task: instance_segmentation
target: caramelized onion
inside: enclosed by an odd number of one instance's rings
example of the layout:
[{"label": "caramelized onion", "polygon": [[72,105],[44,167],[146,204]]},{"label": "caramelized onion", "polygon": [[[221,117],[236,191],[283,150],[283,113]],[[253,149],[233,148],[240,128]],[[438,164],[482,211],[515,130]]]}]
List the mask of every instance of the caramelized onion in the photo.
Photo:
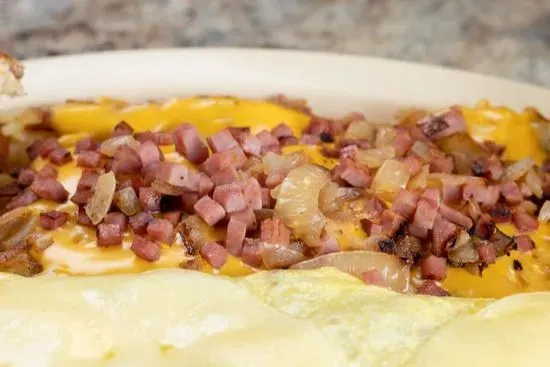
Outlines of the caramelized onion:
[{"label": "caramelized onion", "polygon": [[401,162],[394,160],[386,160],[378,170],[373,180],[371,188],[380,193],[383,192],[388,192],[393,193],[405,188],[406,188],[410,175],[410,171],[406,165]]},{"label": "caramelized onion", "polygon": [[410,267],[402,262],[397,256],[391,255],[385,253],[369,251],[353,251],[349,252],[340,252],[323,255],[297,264],[292,266],[291,269],[313,269],[325,267],[334,267],[341,271],[351,274],[361,279],[361,275],[366,271],[377,270],[388,287],[397,292],[405,292],[409,289],[410,271]]},{"label": "caramelized onion", "polygon": [[210,239],[209,234],[211,230],[207,223],[202,220],[201,218],[196,215],[190,215],[183,219],[178,226],[177,230],[181,233],[186,248],[191,249],[195,252],[198,253],[203,246]]},{"label": "caramelized onion", "polygon": [[374,125],[363,120],[357,120],[351,122],[348,127],[344,135],[344,139],[362,139],[371,141],[373,139],[376,129]]},{"label": "caramelized onion", "polygon": [[539,175],[538,176],[532,167],[527,173],[524,180],[525,184],[529,189],[537,198],[541,198],[543,194],[542,181],[542,180]]},{"label": "caramelized onion", "polygon": [[153,189],[162,194],[174,196],[178,196],[182,194],[185,190],[181,187],[175,186],[161,180],[156,179],[152,182],[151,186]]},{"label": "caramelized onion", "polygon": [[543,205],[540,211],[538,218],[539,222],[542,223],[550,222],[550,200],[546,200]]},{"label": "caramelized onion", "polygon": [[414,154],[421,158],[426,162],[430,160],[429,150],[429,146],[425,143],[419,140],[418,140],[413,143],[413,144],[410,149]]},{"label": "caramelized onion", "polygon": [[100,223],[108,212],[113,201],[116,188],[116,180],[114,172],[110,171],[111,172],[104,173],[99,176],[93,190],[93,195],[88,203],[85,207],[85,212],[95,226]]},{"label": "caramelized onion", "polygon": [[125,135],[113,137],[104,141],[100,146],[99,151],[104,155],[109,157],[113,157],[117,148],[121,146],[126,145],[135,150],[139,147],[139,142],[131,135]]},{"label": "caramelized onion", "polygon": [[506,168],[506,177],[508,180],[515,181],[519,180],[522,177],[533,167],[535,163],[531,157],[528,157],[516,162],[515,162]]},{"label": "caramelized onion", "polygon": [[132,187],[125,187],[115,193],[114,200],[115,204],[121,211],[123,213],[128,216],[132,216],[136,214],[140,211],[140,207],[139,200],[136,193]]},{"label": "caramelized onion", "polygon": [[294,242],[288,245],[278,244],[277,243],[261,242],[260,245],[260,252],[264,266],[268,269],[286,268],[292,265],[296,264],[305,260],[304,251],[305,250],[304,245],[300,242]]},{"label": "caramelized onion", "polygon": [[275,208],[275,215],[282,220],[284,224],[292,230],[294,235],[299,239],[304,241],[309,246],[317,246],[319,243],[321,232],[326,223],[326,218],[320,210],[318,202],[320,191],[330,179],[328,172],[317,165],[307,164],[291,170],[281,184]]},{"label": "caramelized onion", "polygon": [[473,263],[479,260],[479,255],[472,242],[470,235],[464,230],[460,230],[458,234],[453,247],[448,250],[448,259],[456,266],[462,266],[466,264]]},{"label": "caramelized onion", "polygon": [[395,128],[390,125],[377,125],[377,131],[375,141],[375,147],[380,148],[390,146],[394,140],[396,136]]},{"label": "caramelized onion", "polygon": [[328,213],[333,212],[339,209],[343,203],[349,200],[357,199],[361,196],[361,192],[358,188],[341,187],[336,183],[330,180],[323,188],[320,192],[319,197],[319,208],[324,214]]},{"label": "caramelized onion", "polygon": [[297,151],[290,154],[285,155],[281,155],[271,152],[265,154],[262,159],[263,169],[265,174],[269,174],[273,172],[283,173],[283,174],[288,172],[294,168],[309,163],[309,158],[305,152],[301,151]]},{"label": "caramelized onion", "polygon": [[12,247],[30,234],[38,224],[38,219],[33,210],[27,207],[22,207],[9,211],[1,216],[0,217],[0,241],[2,249],[6,250]]},{"label": "caramelized onion", "polygon": [[437,140],[436,144],[443,152],[452,156],[455,163],[455,168],[458,173],[468,175],[470,174],[471,168],[473,161],[479,158],[489,158],[489,153],[466,132],[460,132]]},{"label": "caramelized onion", "polygon": [[420,189],[426,188],[428,183],[429,171],[429,165],[424,165],[419,173],[410,180],[408,186],[411,190]]},{"label": "caramelized onion", "polygon": [[371,169],[380,167],[386,160],[391,159],[396,157],[395,149],[391,146],[386,146],[386,147],[370,149],[366,150],[357,150],[357,161]]}]

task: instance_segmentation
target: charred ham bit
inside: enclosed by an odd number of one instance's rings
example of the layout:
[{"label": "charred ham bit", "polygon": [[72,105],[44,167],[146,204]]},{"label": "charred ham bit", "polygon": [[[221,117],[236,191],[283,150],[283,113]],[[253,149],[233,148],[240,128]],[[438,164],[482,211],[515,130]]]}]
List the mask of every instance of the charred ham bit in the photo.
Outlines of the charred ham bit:
[{"label": "charred ham bit", "polygon": [[462,132],[466,132],[466,123],[460,111],[456,109],[451,109],[440,114],[434,115],[429,115],[420,120],[418,123],[420,129],[429,139],[436,140]]},{"label": "charred ham bit", "polygon": [[490,214],[494,222],[499,223],[504,223],[509,222],[512,216],[512,212],[510,208],[509,208],[505,205],[501,203],[497,203],[493,208],[489,210],[489,214]]},{"label": "charred ham bit", "polygon": [[31,185],[30,188],[36,195],[38,197],[47,200],[54,201],[60,203],[65,202],[68,197],[68,192],[56,179],[52,178],[43,178],[37,177]]},{"label": "charred ham bit", "polygon": [[52,230],[59,227],[63,226],[67,221],[69,217],[68,213],[54,210],[54,211],[45,212],[40,214],[40,218],[39,222],[41,227],[47,230]]},{"label": "charred ham bit", "polygon": [[151,241],[137,235],[134,239],[130,248],[134,253],[138,257],[150,262],[155,262],[160,258],[161,252],[161,246],[155,242]]},{"label": "charred ham bit", "polygon": [[442,297],[449,296],[449,293],[439,286],[435,281],[434,281],[429,280],[425,281],[417,288],[416,293],[419,294],[431,296],[435,296]]},{"label": "charred ham bit", "polygon": [[123,229],[117,224],[111,224],[101,223],[96,227],[96,231],[97,245],[100,247],[106,247],[120,245],[122,242],[122,235]]},{"label": "charred ham bit", "polygon": [[150,212],[144,211],[129,217],[129,224],[134,234],[139,235],[145,235],[147,231],[147,227],[149,223],[153,220],[153,216]]}]

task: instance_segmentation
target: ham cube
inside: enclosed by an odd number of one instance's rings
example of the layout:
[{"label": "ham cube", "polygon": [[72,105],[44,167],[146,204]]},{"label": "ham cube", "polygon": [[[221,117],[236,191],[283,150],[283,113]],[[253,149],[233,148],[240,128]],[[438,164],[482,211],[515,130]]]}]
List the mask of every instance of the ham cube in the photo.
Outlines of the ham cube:
[{"label": "ham cube", "polygon": [[437,280],[441,281],[446,278],[447,274],[447,266],[445,258],[439,257],[430,254],[427,258],[422,261],[421,266],[421,270],[422,278],[426,279]]},{"label": "ham cube", "polygon": [[539,223],[537,219],[529,214],[521,210],[516,210],[512,216],[512,220],[517,229],[521,232],[528,232],[535,231],[539,228]]},{"label": "ham cube", "polygon": [[480,259],[486,264],[491,264],[495,263],[496,259],[496,252],[494,248],[494,247],[490,245],[492,244],[486,243],[478,247],[478,251]]},{"label": "ham cube", "polygon": [[171,185],[182,188],[189,191],[198,192],[200,183],[200,175],[189,170],[188,167],[183,164],[165,162],[161,162],[158,167],[156,178]]},{"label": "ham cube", "polygon": [[112,135],[116,137],[117,136],[132,135],[134,131],[132,127],[127,123],[124,121],[120,121],[114,128]]},{"label": "ham cube", "polygon": [[202,171],[211,176],[216,172],[220,170],[224,169],[228,167],[233,167],[237,169],[241,168],[246,162],[247,158],[243,150],[238,146],[226,151],[212,154],[200,167]]},{"label": "ham cube", "polygon": [[238,146],[239,145],[237,141],[233,136],[229,130],[225,129],[214,134],[207,138],[208,144],[214,153],[226,151]]},{"label": "ham cube", "polygon": [[156,212],[160,211],[160,205],[161,197],[160,193],[149,187],[139,187],[139,199],[140,205],[142,209],[147,211]]},{"label": "ham cube", "polygon": [[111,168],[115,173],[120,174],[139,174],[142,167],[142,163],[139,154],[133,149],[126,145],[122,145],[117,148],[114,154]]},{"label": "ham cube", "polygon": [[235,168],[232,167],[228,167],[228,168],[221,170],[215,172],[211,177],[212,181],[215,186],[234,183],[239,181],[239,176]]},{"label": "ham cube", "polygon": [[126,215],[122,213],[118,212],[109,212],[105,217],[103,221],[104,223],[117,225],[120,227],[122,232],[123,232],[127,229],[128,223],[128,219]]},{"label": "ham cube", "polygon": [[225,217],[225,211],[223,207],[217,202],[208,196],[204,196],[196,202],[194,206],[194,209],[197,215],[205,221],[209,226],[213,226]]},{"label": "ham cube", "polygon": [[181,154],[194,164],[201,164],[207,159],[209,154],[207,146],[202,142],[196,129],[193,125],[187,124],[183,124],[174,130],[173,134],[173,138],[177,152]]},{"label": "ham cube", "polygon": [[256,210],[262,209],[262,192],[261,187],[257,179],[253,178],[249,178],[244,188],[243,193],[245,200],[246,205],[250,207],[251,209]]},{"label": "ham cube", "polygon": [[54,164],[58,166],[59,166],[63,165],[72,161],[72,156],[70,152],[66,149],[62,148],[58,149],[56,149],[49,154],[49,160]]},{"label": "ham cube", "polygon": [[164,158],[158,146],[152,141],[145,141],[139,145],[138,149],[138,153],[140,157],[142,163],[144,167],[146,167],[152,164],[158,163],[164,159]]},{"label": "ham cube", "polygon": [[260,251],[260,240],[256,239],[249,238],[245,238],[242,249],[241,256],[241,260],[246,264],[252,267],[260,268],[262,264],[262,259]]},{"label": "ham cube", "polygon": [[41,227],[48,230],[52,230],[59,227],[64,225],[67,221],[69,216],[67,212],[57,211],[52,211],[46,212],[40,214],[39,223]]},{"label": "ham cube", "polygon": [[75,146],[75,154],[79,154],[86,151],[93,151],[97,150],[98,146],[97,142],[94,139],[90,137],[86,137],[78,141]]},{"label": "ham cube", "polygon": [[134,253],[138,257],[150,262],[156,261],[160,258],[161,252],[161,246],[154,242],[139,236],[136,236],[132,243],[130,248]]},{"label": "ham cube", "polygon": [[256,136],[249,133],[243,133],[237,136],[237,140],[239,143],[243,151],[248,154],[254,156],[260,156],[262,149],[262,143],[260,139]]},{"label": "ham cube", "polygon": [[266,219],[261,223],[260,236],[262,241],[275,244],[286,245],[290,244],[290,237],[291,233],[289,229],[284,225],[280,219],[273,218],[275,219]]},{"label": "ham cube", "polygon": [[173,226],[171,222],[165,219],[160,219],[156,218],[149,223],[147,227],[147,234],[149,239],[153,241],[161,243],[170,244],[173,242],[175,235]]},{"label": "ham cube", "polygon": [[223,267],[226,262],[228,258],[228,251],[223,247],[217,243],[212,241],[206,243],[200,250],[201,255],[213,268],[219,269]]},{"label": "ham cube", "polygon": [[30,186],[36,177],[37,173],[33,169],[27,168],[23,168],[19,173],[17,181],[18,185],[23,186]]},{"label": "ham cube", "polygon": [[229,253],[235,256],[240,256],[243,244],[244,239],[246,235],[247,223],[240,221],[236,216],[232,216],[228,223],[226,237],[226,248]]},{"label": "ham cube", "polygon": [[139,235],[145,235],[147,231],[147,227],[149,223],[154,219],[151,213],[146,211],[144,211],[130,217],[129,218],[129,224],[134,234]]},{"label": "ham cube", "polygon": [[227,213],[233,213],[245,209],[246,205],[244,197],[240,185],[236,184],[228,184],[224,185],[218,186],[214,189],[213,198],[215,201],[222,205]]},{"label": "ham cube", "polygon": [[413,218],[413,223],[420,230],[429,230],[433,228],[434,222],[437,215],[438,211],[437,207],[434,207],[427,199],[420,198]]},{"label": "ham cube", "polygon": [[284,123],[279,123],[276,127],[272,129],[271,134],[277,138],[278,139],[286,137],[290,137],[294,135],[292,130],[288,125]]},{"label": "ham cube", "polygon": [[63,149],[62,147],[56,138],[49,138],[45,140],[39,145],[38,152],[38,154],[43,158],[48,158],[52,152],[58,149]]},{"label": "ham cube", "polygon": [[61,203],[66,201],[68,197],[68,192],[63,186],[63,185],[53,178],[41,178],[37,177],[31,185],[30,189],[40,198]]},{"label": "ham cube", "polygon": [[106,247],[118,245],[122,244],[122,230],[119,225],[115,224],[110,224],[102,223],[97,226],[96,230],[96,234],[97,242],[98,247]]},{"label": "ham cube", "polygon": [[534,241],[528,236],[526,235],[519,235],[521,236],[516,236],[514,239],[517,245],[517,248],[520,253],[524,253],[533,250],[535,247]]},{"label": "ham cube", "polygon": [[443,218],[441,215],[437,215],[433,225],[432,238],[432,252],[437,256],[443,256],[446,251],[447,244],[452,237],[457,233],[457,226]]},{"label": "ham cube", "polygon": [[392,210],[398,214],[406,218],[411,219],[415,211],[419,196],[416,192],[405,190],[401,190],[396,197],[393,202],[392,206]]},{"label": "ham cube", "polygon": [[100,166],[101,164],[101,155],[99,152],[95,151],[83,151],[78,155],[77,160],[77,166],[87,168],[96,168]]},{"label": "ham cube", "polygon": [[246,208],[240,211],[230,214],[230,218],[234,218],[246,224],[247,226],[247,231],[252,231],[257,229],[257,220],[253,210],[249,207],[246,207]]}]

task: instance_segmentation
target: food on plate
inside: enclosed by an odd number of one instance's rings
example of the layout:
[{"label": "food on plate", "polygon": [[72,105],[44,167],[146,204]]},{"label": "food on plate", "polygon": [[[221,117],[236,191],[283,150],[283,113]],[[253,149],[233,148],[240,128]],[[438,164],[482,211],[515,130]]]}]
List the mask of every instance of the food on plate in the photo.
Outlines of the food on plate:
[{"label": "food on plate", "polygon": [[13,97],[23,94],[23,88],[21,82],[21,80],[24,74],[24,67],[19,61],[8,55],[0,52],[0,96],[4,96]]},{"label": "food on plate", "polygon": [[546,128],[550,123],[533,109],[517,112],[483,102],[472,108],[455,106],[439,111],[406,110],[387,123],[374,123],[358,112],[335,118],[317,116],[305,102],[280,96],[266,100],[247,100],[228,97],[201,97],[137,104],[106,98],[95,101],[68,101],[63,104],[33,108],[1,116],[3,145],[0,181],[3,232],[0,270],[27,276],[52,273],[74,275],[134,273],[157,268],[182,268],[223,275],[248,275],[262,270],[334,267],[367,283],[406,293],[467,297],[500,297],[521,292],[547,290],[550,260],[550,166]]}]

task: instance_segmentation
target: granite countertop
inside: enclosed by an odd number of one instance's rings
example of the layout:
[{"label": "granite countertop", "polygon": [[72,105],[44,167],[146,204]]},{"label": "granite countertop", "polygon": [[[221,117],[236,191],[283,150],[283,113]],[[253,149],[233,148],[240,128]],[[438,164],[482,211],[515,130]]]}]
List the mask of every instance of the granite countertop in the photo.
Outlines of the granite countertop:
[{"label": "granite countertop", "polygon": [[0,0],[0,48],[21,58],[114,49],[204,46],[219,46],[285,48],[331,51],[378,56],[436,64],[507,77],[550,87],[550,0],[465,0],[457,1],[435,0]]}]

